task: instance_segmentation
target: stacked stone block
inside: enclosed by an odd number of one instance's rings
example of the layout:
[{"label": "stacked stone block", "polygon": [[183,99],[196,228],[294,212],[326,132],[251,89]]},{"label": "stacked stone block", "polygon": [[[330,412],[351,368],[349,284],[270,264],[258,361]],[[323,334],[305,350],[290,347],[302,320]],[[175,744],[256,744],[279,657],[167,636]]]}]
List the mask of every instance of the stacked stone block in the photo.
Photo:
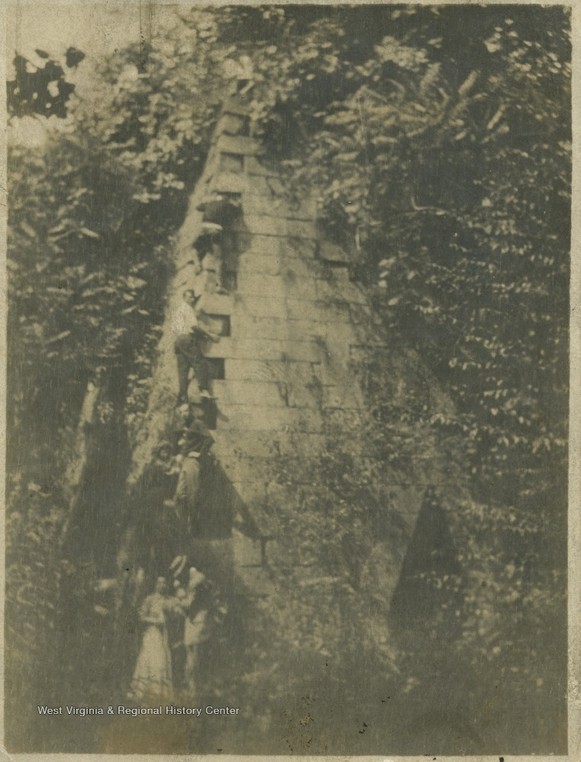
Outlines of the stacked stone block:
[{"label": "stacked stone block", "polygon": [[[233,517],[232,539],[209,540],[196,544],[195,553],[213,555],[232,567],[230,573],[249,595],[263,595],[268,590],[269,567],[279,562],[277,543],[293,544],[295,538],[283,537],[276,522],[277,505],[300,509],[301,494],[309,485],[280,485],[277,478],[277,458],[300,464],[325,454],[329,444],[329,430],[336,426],[362,431],[366,414],[363,395],[354,378],[352,366],[366,361],[377,349],[386,350],[378,341],[377,320],[362,291],[350,281],[345,252],[324,238],[316,226],[314,204],[309,200],[290,204],[278,171],[261,162],[259,143],[252,138],[248,111],[244,104],[233,100],[225,105],[216,130],[207,165],[191,199],[189,209],[177,239],[176,274],[169,297],[168,318],[181,301],[184,288],[192,287],[203,292],[203,306],[209,329],[223,333],[220,342],[207,346],[206,355],[220,370],[212,384],[217,398],[213,449],[221,474],[212,503],[226,503]],[[208,254],[200,265],[192,245],[202,229],[203,213],[197,208],[215,192],[237,198],[243,211],[236,225],[239,248],[235,285],[228,294],[217,293],[216,264]],[[135,462],[146,463],[149,453],[166,434],[177,387],[172,333],[165,331],[160,344],[160,354],[141,443],[136,443]],[[381,546],[384,556],[392,559],[390,575],[383,582],[383,595],[387,601],[393,592],[422,501],[423,484],[434,481],[434,464],[417,464],[418,483],[411,485],[394,471],[389,510],[399,514],[405,535],[394,541],[394,547]],[[392,347],[394,378],[389,380],[396,403],[408,393],[398,379],[410,379],[414,372],[405,348]],[[447,403],[443,398],[435,402],[439,410]]]},{"label": "stacked stone block", "polygon": [[350,370],[351,346],[369,345],[372,319],[363,294],[349,281],[345,253],[321,239],[315,223],[315,207],[309,200],[291,206],[277,172],[260,163],[258,143],[251,136],[246,108],[238,102],[227,103],[218,124],[214,144],[197,194],[203,199],[213,193],[238,194],[243,212],[238,231],[241,245],[235,289],[227,296],[216,296],[211,274],[202,275],[205,311],[211,315],[228,315],[231,334],[207,348],[207,356],[224,360],[224,378],[213,382],[218,407],[214,451],[235,492],[241,519],[233,531],[233,550],[238,573],[253,587],[256,567],[272,560],[265,540],[280,542],[272,516],[272,503],[277,500],[297,500],[293,490],[282,495],[273,464],[273,457],[311,458],[325,453],[324,419],[328,410],[349,410],[356,418],[365,405]]}]

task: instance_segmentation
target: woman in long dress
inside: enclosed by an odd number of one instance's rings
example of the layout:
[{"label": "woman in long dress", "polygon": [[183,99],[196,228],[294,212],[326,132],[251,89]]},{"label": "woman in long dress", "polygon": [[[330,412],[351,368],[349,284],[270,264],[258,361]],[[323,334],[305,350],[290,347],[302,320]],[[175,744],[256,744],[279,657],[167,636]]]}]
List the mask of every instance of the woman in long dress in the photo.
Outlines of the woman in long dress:
[{"label": "woman in long dress", "polygon": [[141,647],[134,672],[128,697],[137,703],[143,703],[147,701],[170,700],[173,694],[171,657],[166,624],[166,613],[172,605],[166,595],[166,579],[161,577],[157,580],[154,592],[144,600],[139,613],[140,620],[145,626]]}]

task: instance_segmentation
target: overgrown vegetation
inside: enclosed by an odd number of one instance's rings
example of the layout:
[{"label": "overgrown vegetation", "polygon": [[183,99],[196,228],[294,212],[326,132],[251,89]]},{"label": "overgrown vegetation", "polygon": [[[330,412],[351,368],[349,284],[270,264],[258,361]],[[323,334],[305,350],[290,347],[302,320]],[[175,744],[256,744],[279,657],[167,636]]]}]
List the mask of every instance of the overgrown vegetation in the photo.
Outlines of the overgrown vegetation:
[{"label": "overgrown vegetation", "polygon": [[[351,253],[351,277],[365,288],[383,322],[383,333],[415,349],[454,404],[454,412],[434,414],[429,404],[394,406],[386,379],[394,368],[381,356],[365,376],[374,438],[366,445],[396,469],[428,444],[450,458],[469,499],[444,491],[439,500],[454,506],[458,559],[465,573],[460,634],[452,649],[467,678],[458,691],[472,691],[475,708],[494,700],[493,676],[510,684],[502,706],[528,701],[532,728],[541,726],[547,751],[562,745],[565,666],[566,483],[570,152],[570,40],[568,11],[554,7],[238,7],[168,11],[151,43],[126,48],[99,64],[86,89],[60,87],[56,108],[41,76],[38,96],[11,88],[13,119],[38,111],[32,101],[44,103],[63,121],[40,148],[9,146],[9,496],[7,518],[7,634],[12,682],[47,658],[58,605],[58,581],[66,573],[56,547],[68,506],[62,485],[72,439],[89,379],[99,382],[117,369],[127,378],[127,410],[138,409],[163,311],[163,287],[170,271],[171,237],[183,217],[189,193],[201,169],[219,104],[231,86],[227,62],[248,54],[254,66],[251,106],[268,157],[285,167],[295,193],[317,192],[322,225]],[[346,623],[365,618],[360,596],[361,559],[370,551],[386,504],[379,473],[365,473],[349,454],[349,441],[335,443],[323,460],[310,463],[306,474],[281,463],[281,480],[317,483],[298,517],[284,516],[284,531],[301,538],[292,551],[319,564],[322,579],[308,605],[297,599],[288,636],[298,649],[326,656],[314,623],[337,621],[337,639],[347,637]],[[352,666],[367,653],[354,632],[348,644],[330,644],[346,661],[333,673],[346,697]],[[428,647],[423,639],[409,648],[406,678],[421,684]],[[274,701],[278,676],[264,664],[264,686],[270,681]],[[382,663],[387,671],[393,655],[388,648]],[[20,58],[16,76],[27,78]]]}]

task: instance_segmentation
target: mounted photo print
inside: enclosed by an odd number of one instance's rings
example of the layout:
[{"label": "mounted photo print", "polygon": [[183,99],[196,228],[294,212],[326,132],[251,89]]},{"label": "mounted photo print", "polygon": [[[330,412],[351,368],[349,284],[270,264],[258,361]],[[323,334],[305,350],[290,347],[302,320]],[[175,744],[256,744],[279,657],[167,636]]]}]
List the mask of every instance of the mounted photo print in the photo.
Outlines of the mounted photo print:
[{"label": "mounted photo print", "polygon": [[578,273],[572,266],[573,8],[562,4],[288,3],[19,1],[6,3],[6,265],[4,747],[9,759],[44,759],[49,754],[253,758],[491,758],[579,759],[579,501],[579,402],[570,394],[569,367],[579,370]]}]

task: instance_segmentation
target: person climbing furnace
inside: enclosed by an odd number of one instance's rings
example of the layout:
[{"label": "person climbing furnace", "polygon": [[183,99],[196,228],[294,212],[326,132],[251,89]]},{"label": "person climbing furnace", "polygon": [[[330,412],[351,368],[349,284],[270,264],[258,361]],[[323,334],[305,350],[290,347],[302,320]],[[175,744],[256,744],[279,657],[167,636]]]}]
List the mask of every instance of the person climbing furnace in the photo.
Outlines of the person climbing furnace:
[{"label": "person climbing furnace", "polygon": [[203,213],[202,229],[200,235],[194,240],[193,245],[201,264],[208,255],[212,255],[204,265],[205,269],[217,272],[218,282],[217,293],[227,294],[235,282],[238,263],[239,243],[237,225],[242,214],[242,208],[240,200],[240,194],[229,194],[214,192],[204,201],[198,205],[197,210]]},{"label": "person climbing furnace", "polygon": [[204,356],[202,349],[203,342],[208,339],[214,342],[219,341],[220,336],[202,327],[199,322],[198,317],[199,304],[201,295],[197,295],[193,289],[188,289],[183,292],[183,302],[174,314],[171,323],[172,332],[176,335],[174,346],[177,361],[178,379],[179,387],[177,404],[181,405],[188,402],[189,371],[192,370],[199,389],[200,396],[209,399],[213,399],[210,389],[211,376],[209,364]]}]

